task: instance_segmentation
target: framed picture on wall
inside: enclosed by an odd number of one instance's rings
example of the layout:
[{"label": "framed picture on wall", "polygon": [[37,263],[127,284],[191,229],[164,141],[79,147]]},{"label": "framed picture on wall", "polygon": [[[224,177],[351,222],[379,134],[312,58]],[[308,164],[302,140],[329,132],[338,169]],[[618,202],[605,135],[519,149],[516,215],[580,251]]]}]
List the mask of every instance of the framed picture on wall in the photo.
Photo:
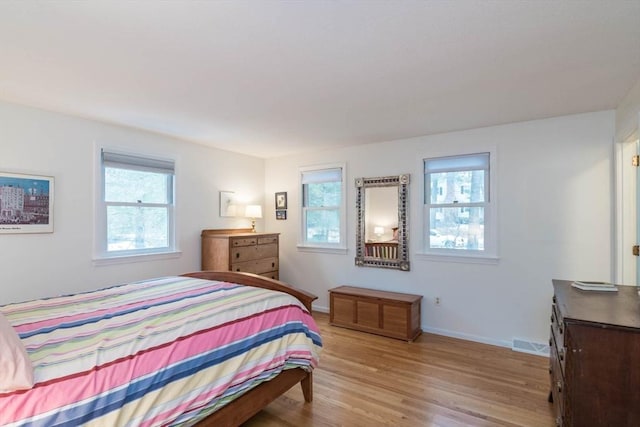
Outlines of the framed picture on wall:
[{"label": "framed picture on wall", "polygon": [[235,217],[237,213],[237,208],[235,202],[235,193],[232,191],[220,191],[220,217]]},{"label": "framed picture on wall", "polygon": [[287,218],[287,211],[285,210],[276,210],[276,220],[286,220]]},{"label": "framed picture on wall", "polygon": [[287,193],[285,192],[279,192],[275,193],[275,206],[276,210],[287,209]]},{"label": "framed picture on wall", "polygon": [[0,172],[0,234],[23,233],[53,233],[54,177]]}]

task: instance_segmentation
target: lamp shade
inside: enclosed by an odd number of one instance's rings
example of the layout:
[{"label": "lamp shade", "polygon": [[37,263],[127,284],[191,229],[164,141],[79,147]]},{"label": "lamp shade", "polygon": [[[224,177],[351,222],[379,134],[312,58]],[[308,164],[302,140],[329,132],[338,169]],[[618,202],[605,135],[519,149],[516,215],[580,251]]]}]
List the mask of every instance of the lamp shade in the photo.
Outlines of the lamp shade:
[{"label": "lamp shade", "polygon": [[260,205],[247,205],[246,208],[245,213],[245,217],[252,218],[262,218],[262,209]]},{"label": "lamp shade", "polygon": [[374,226],[374,234],[379,235],[385,234],[384,233],[384,228],[380,226],[376,226],[375,228]]}]

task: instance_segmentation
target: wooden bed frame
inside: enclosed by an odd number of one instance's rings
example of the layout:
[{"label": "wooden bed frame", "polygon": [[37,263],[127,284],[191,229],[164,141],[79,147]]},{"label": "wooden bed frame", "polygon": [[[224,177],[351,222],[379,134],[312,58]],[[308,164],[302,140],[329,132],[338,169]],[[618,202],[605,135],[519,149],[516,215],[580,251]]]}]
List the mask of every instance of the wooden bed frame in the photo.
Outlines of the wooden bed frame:
[{"label": "wooden bed frame", "polygon": [[[271,380],[263,383],[231,402],[198,423],[197,427],[232,426],[238,426],[252,417],[274,400],[300,382],[305,402],[311,402],[313,395],[313,380],[312,373],[299,368],[284,371]],[[276,280],[249,273],[225,271],[202,271],[184,274],[182,276],[235,283],[279,291],[287,293],[300,300],[311,314],[312,302],[318,297],[311,294]]]}]

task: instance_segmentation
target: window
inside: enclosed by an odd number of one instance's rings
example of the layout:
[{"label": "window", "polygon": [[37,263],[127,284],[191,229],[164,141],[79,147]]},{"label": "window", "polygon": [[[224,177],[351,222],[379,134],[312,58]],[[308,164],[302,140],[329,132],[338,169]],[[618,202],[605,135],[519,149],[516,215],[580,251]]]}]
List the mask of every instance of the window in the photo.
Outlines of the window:
[{"label": "window", "polygon": [[174,162],[170,160],[162,160],[107,151],[103,150],[101,154],[101,173],[102,192],[99,227],[99,252],[106,257],[172,252],[174,247]]},{"label": "window", "polygon": [[302,212],[302,219],[301,242],[302,246],[313,246],[333,248],[345,248],[344,225],[345,221],[344,166],[331,166],[320,168],[301,168]]},{"label": "window", "polygon": [[495,255],[495,244],[492,237],[494,232],[492,198],[490,180],[490,153],[474,154],[424,159],[425,219],[425,230],[428,230],[428,237],[424,239],[426,252],[465,255]]}]

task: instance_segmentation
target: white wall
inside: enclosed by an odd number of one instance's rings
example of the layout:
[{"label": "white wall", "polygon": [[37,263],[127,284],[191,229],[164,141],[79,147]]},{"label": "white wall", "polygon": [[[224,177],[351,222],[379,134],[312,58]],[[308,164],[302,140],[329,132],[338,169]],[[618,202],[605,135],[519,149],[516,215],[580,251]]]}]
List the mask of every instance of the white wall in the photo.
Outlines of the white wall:
[{"label": "white wall", "polygon": [[615,275],[617,283],[636,284],[638,258],[632,254],[631,247],[638,243],[637,232],[637,178],[638,168],[632,166],[630,158],[638,152],[637,141],[639,136],[638,129],[640,125],[640,78],[627,94],[616,110],[616,171],[616,186],[615,190],[616,198],[616,240],[617,244],[614,248],[617,260]]},{"label": "white wall", "polygon": [[[250,222],[246,219],[220,218],[218,207],[220,190],[231,190],[249,202],[264,203],[264,160],[205,147],[158,135],[6,103],[0,103],[0,171],[53,176],[55,181],[54,234],[30,234],[0,235],[0,304],[39,297],[79,291],[140,279],[200,270],[200,233],[203,228],[248,227]],[[95,266],[93,262],[94,186],[95,147],[100,144],[127,147],[136,152],[154,154],[176,159],[176,208],[178,243],[182,255],[175,259],[115,265]],[[262,229],[262,220],[257,225]]]},{"label": "white wall", "polygon": [[[328,309],[328,289],[340,285],[351,285],[423,295],[422,322],[425,329],[445,334],[507,346],[514,337],[545,343],[548,339],[549,316],[552,292],[551,279],[610,280],[612,275],[612,146],[614,135],[614,111],[608,111],[555,118],[340,149],[321,151],[266,160],[266,229],[281,233],[281,279],[305,288],[319,296],[316,308]],[[493,265],[433,261],[417,256],[422,244],[422,158],[479,151],[496,148],[498,160],[499,262]],[[354,178],[392,175],[410,172],[410,225],[411,271],[407,272],[354,266],[355,216],[355,195]],[[346,255],[303,252],[295,248],[300,221],[298,182],[298,167],[333,162],[347,162],[348,251]],[[276,221],[273,212],[273,192],[287,191],[289,198],[288,220]],[[441,298],[441,305],[436,307],[433,301],[436,296]]]},{"label": "white wall", "polygon": [[640,77],[635,85],[631,88],[623,100],[621,101],[616,110],[616,141],[621,142],[625,141],[631,138],[637,138],[640,112]]}]

